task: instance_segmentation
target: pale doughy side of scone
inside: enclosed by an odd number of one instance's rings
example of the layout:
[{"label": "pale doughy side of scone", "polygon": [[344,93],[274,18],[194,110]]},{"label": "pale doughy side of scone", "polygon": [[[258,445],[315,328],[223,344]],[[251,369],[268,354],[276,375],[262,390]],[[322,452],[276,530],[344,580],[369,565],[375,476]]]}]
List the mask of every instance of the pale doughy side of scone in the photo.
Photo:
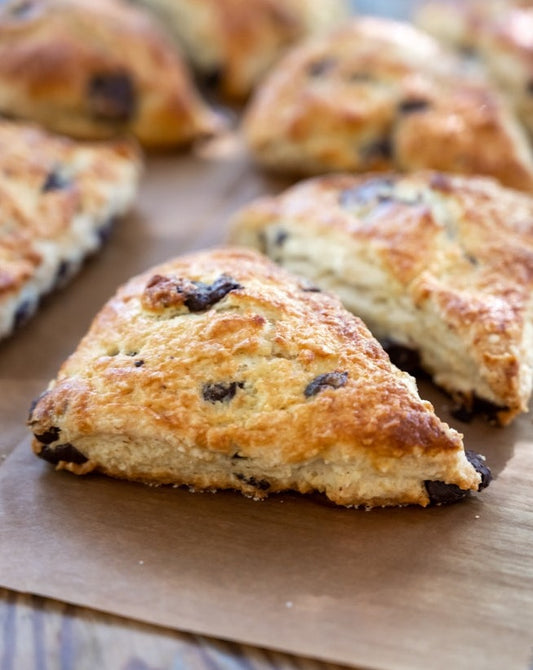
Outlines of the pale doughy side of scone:
[{"label": "pale doughy side of scone", "polygon": [[469,406],[474,396],[500,408],[498,419],[504,424],[528,408],[533,380],[533,201],[527,196],[501,187],[489,179],[447,176],[437,173],[421,173],[403,177],[396,175],[353,177],[346,175],[319,178],[299,184],[277,198],[266,198],[244,208],[235,218],[230,241],[260,249],[283,266],[338,294],[347,308],[362,318],[376,336],[419,351],[423,367],[430,371],[436,383]]},{"label": "pale doughy side of scone", "polygon": [[310,35],[324,32],[348,15],[347,1],[343,0],[249,0],[245,2],[239,0],[135,0],[138,4],[156,13],[171,31],[196,70],[214,80],[223,94],[231,98],[244,98],[249,94],[259,80],[290,45]]},{"label": "pale doughy side of scone", "polygon": [[84,258],[98,249],[107,236],[114,220],[128,210],[135,198],[142,162],[137,147],[128,142],[82,143],[49,134],[31,125],[1,120],[0,125],[0,301],[0,338],[5,336],[34,313],[41,296],[64,283],[77,272]]},{"label": "pale doughy side of scone", "polygon": [[395,169],[406,171],[428,168],[465,174],[483,174],[495,177],[506,185],[526,191],[533,191],[533,155],[526,136],[505,99],[482,79],[466,75],[452,55],[441,49],[436,41],[407,24],[371,18],[358,18],[325,37],[295,48],[266,76],[247,110],[243,125],[244,137],[256,161],[271,170],[305,175],[336,171],[360,172]]},{"label": "pale doughy side of scone", "polygon": [[200,98],[181,55],[164,30],[150,15],[122,0],[31,0],[10,0],[0,6],[0,111],[11,116],[37,122],[51,130],[83,139],[104,139],[127,133],[133,134],[144,146],[157,148],[183,145],[216,132],[222,128],[222,121]]},{"label": "pale doughy side of scone", "polygon": [[[185,485],[198,489],[233,488],[257,499],[286,489],[323,493],[336,504],[373,507],[449,501],[486,485],[485,477],[466,455],[460,435],[437,418],[430,403],[420,400],[413,377],[397,369],[361,321],[347,312],[333,295],[321,293],[251,250],[228,248],[178,258],[126,283],[98,314],[86,336],[32,409],[29,422],[35,437],[33,448],[42,458],[80,475],[96,470],[117,477],[152,483]],[[435,485],[445,491],[444,498],[435,492]]]}]

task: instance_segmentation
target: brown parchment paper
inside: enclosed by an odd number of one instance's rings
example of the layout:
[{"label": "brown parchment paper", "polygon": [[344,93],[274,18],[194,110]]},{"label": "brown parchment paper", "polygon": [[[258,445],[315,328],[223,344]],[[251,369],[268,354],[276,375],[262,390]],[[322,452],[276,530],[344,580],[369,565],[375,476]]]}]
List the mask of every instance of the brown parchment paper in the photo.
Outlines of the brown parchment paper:
[{"label": "brown parchment paper", "polygon": [[448,669],[527,670],[533,660],[533,415],[523,416],[511,426],[502,430],[478,421],[466,426],[451,419],[445,397],[427,383],[420,385],[422,395],[432,401],[441,417],[465,433],[466,447],[485,452],[496,478],[488,490],[458,505],[440,508],[360,511],[333,508],[296,495],[282,495],[258,504],[232,493],[193,494],[181,489],[148,487],[94,476],[79,478],[55,471],[32,455],[24,422],[31,399],[40,392],[83,334],[95,312],[127,277],[173,255],[224,241],[228,214],[259,193],[278,191],[283,185],[255,174],[230,140],[205,157],[161,157],[150,160],[137,209],[119,224],[107,246],[68,287],[46,301],[31,323],[0,346],[0,523],[0,585],[162,625],[357,666],[387,670]]}]

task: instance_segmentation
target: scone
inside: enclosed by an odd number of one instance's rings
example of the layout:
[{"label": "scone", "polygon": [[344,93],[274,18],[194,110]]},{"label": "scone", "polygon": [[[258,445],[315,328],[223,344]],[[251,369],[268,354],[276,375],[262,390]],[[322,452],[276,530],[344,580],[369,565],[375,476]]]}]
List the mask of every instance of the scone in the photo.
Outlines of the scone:
[{"label": "scone", "polygon": [[466,454],[459,434],[437,418],[430,404],[419,399],[414,379],[391,364],[387,355],[360,320],[343,309],[337,298],[323,293],[250,250],[226,248],[177,258],[127,282],[97,315],[89,331],[29,413],[35,453],[58,467],[82,475],[96,470],[115,477],[157,484],[186,485],[198,490],[235,489],[256,499],[283,490],[321,493],[338,505],[366,507],[451,502],[485,486],[491,477],[479,455]]},{"label": "scone", "polygon": [[50,135],[32,125],[0,120],[0,338],[6,336],[33,313],[41,296],[65,281],[77,271],[84,257],[97,250],[108,235],[113,220],[129,208],[135,195],[142,161],[136,146],[126,141],[102,143],[82,143],[62,137]]},{"label": "scone", "polygon": [[333,171],[365,171],[395,169],[406,171],[428,168],[460,173],[491,175],[510,187],[533,191],[533,157],[524,132],[503,99],[483,81],[467,77],[456,60],[440,48],[436,41],[409,25],[384,19],[358,18],[325,37],[294,49],[274,68],[258,90],[245,116],[244,135],[257,163],[273,170],[309,174]]},{"label": "scone", "polygon": [[471,409],[476,398],[491,404],[501,425],[528,409],[533,373],[533,198],[502,187],[492,179],[446,175],[431,171],[404,176],[398,174],[334,175],[304,181],[279,196],[261,199],[244,208],[234,219],[231,241],[260,249],[283,266],[340,295],[345,307],[361,317],[378,339],[416,351],[436,383],[454,396],[467,412]]},{"label": "scone", "polygon": [[162,18],[185,52],[195,69],[216,85],[225,96],[232,98],[243,98],[247,96],[260,78],[289,46],[307,36],[325,31],[348,14],[347,0],[251,0],[135,0],[138,4],[153,11]]},{"label": "scone", "polygon": [[165,147],[183,144],[212,133],[220,127],[220,121],[199,98],[180,55],[170,40],[149,15],[121,0],[10,0],[0,5],[0,113],[37,122],[52,130],[85,139],[101,139],[131,132],[146,147]]},{"label": "scone", "polygon": [[500,0],[477,0],[473,2],[431,2],[422,6],[416,19],[421,26],[442,40],[478,59],[485,66],[497,85],[504,91],[522,121],[533,134],[533,2],[529,0],[514,0],[513,2]]}]

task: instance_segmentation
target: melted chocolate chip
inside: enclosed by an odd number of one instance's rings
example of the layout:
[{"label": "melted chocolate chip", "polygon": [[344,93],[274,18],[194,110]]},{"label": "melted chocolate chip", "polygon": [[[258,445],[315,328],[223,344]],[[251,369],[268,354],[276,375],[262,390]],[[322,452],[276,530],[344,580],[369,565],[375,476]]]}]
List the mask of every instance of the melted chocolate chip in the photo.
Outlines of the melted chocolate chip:
[{"label": "melted chocolate chip", "polygon": [[393,179],[385,177],[378,177],[369,180],[355,187],[342,191],[339,196],[339,202],[341,206],[348,208],[356,206],[364,206],[376,202],[392,201],[394,192],[394,183]]},{"label": "melted chocolate chip", "polygon": [[328,388],[337,389],[345,386],[348,376],[348,372],[335,372],[325,373],[318,376],[307,385],[304,391],[305,397],[311,397]]},{"label": "melted chocolate chip", "polygon": [[407,99],[401,102],[397,110],[402,114],[408,114],[422,112],[426,110],[430,107],[429,101],[419,98],[414,98],[410,99]]},{"label": "melted chocolate chip", "polygon": [[380,160],[390,160],[393,156],[393,146],[390,137],[384,137],[361,147],[360,154],[361,160],[365,163],[371,163]]},{"label": "melted chocolate chip", "polygon": [[40,434],[34,433],[35,438],[40,442],[47,445],[53,443],[59,438],[60,430],[57,426],[52,426],[45,432]]},{"label": "melted chocolate chip", "polygon": [[281,229],[277,231],[274,240],[275,245],[279,246],[283,246],[284,242],[288,239],[289,235],[286,231]]},{"label": "melted chocolate chip", "polygon": [[323,59],[313,62],[307,67],[307,74],[311,77],[320,77],[331,71],[336,65],[336,60],[332,58],[323,58]]},{"label": "melted chocolate chip", "polygon": [[14,322],[13,326],[15,330],[16,329],[22,326],[28,321],[32,314],[34,310],[35,304],[33,300],[27,299],[22,302],[17,308],[14,317]]},{"label": "melted chocolate chip", "polygon": [[222,67],[213,67],[201,75],[202,82],[209,88],[217,88],[221,85],[223,78],[224,73]]},{"label": "melted chocolate chip", "polygon": [[244,382],[218,382],[216,383],[206,383],[202,388],[202,396],[205,401],[213,403],[220,402],[228,402],[234,398],[238,388],[243,389],[244,387]]},{"label": "melted chocolate chip", "polygon": [[134,362],[134,366],[136,367],[140,367],[144,365],[144,361],[143,359],[139,359]]},{"label": "melted chocolate chip", "polygon": [[91,115],[97,120],[123,123],[132,119],[136,110],[137,98],[133,82],[129,74],[122,72],[109,72],[94,75],[88,83],[87,97]]},{"label": "melted chocolate chip", "polygon": [[76,447],[69,443],[64,443],[54,447],[44,446],[38,455],[45,460],[55,465],[62,461],[81,465],[82,464],[88,461],[88,458],[81,453]]},{"label": "melted chocolate chip", "polygon": [[113,217],[108,220],[98,229],[97,233],[100,244],[103,244],[107,242],[111,235],[111,233],[115,223],[115,218]]},{"label": "melted chocolate chip", "polygon": [[53,171],[48,174],[44,183],[41,189],[43,193],[63,189],[70,185],[70,182],[67,178],[56,171]]},{"label": "melted chocolate chip", "polygon": [[210,285],[200,282],[192,282],[196,290],[188,292],[184,301],[185,306],[192,312],[197,312],[207,310],[222,299],[230,292],[243,287],[230,277],[226,275],[222,275]]},{"label": "melted chocolate chip", "polygon": [[428,480],[424,482],[426,490],[432,505],[441,505],[453,503],[463,499],[469,494],[469,490],[464,490],[453,484],[447,484],[441,481],[430,481]]},{"label": "melted chocolate chip", "polygon": [[[424,482],[431,504],[437,505],[450,504],[461,500],[469,494],[469,490],[464,490],[454,484],[447,484],[441,481],[426,481]],[[477,490],[480,491],[487,487],[492,480],[492,474],[481,455],[466,449],[465,453],[468,460],[481,476],[481,481]]]},{"label": "melted chocolate chip", "polygon": [[473,398],[466,396],[462,398],[456,398],[456,404],[450,410],[451,415],[458,420],[468,424],[477,416],[481,416],[490,423],[499,426],[498,413],[507,408],[498,406],[488,401],[475,397]]},{"label": "melted chocolate chip", "polygon": [[259,480],[252,476],[248,477],[240,473],[236,473],[235,475],[237,479],[248,485],[252,486],[260,490],[264,491],[270,489],[270,484],[267,480],[263,479]]},{"label": "melted chocolate chip", "polygon": [[480,491],[489,486],[492,480],[492,474],[490,469],[487,465],[483,456],[471,450],[465,450],[466,457],[475,469],[481,476],[481,481],[477,491]]}]

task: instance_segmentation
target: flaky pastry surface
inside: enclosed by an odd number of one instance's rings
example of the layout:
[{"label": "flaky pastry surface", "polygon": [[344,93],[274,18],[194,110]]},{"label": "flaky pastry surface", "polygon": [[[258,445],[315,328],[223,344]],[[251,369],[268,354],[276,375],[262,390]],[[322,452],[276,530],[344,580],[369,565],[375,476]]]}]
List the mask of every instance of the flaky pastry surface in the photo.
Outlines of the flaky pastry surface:
[{"label": "flaky pastry surface", "polygon": [[430,171],[403,176],[396,174],[355,176],[335,175],[303,181],[280,196],[260,199],[242,210],[235,218],[231,241],[260,249],[284,266],[339,294],[345,305],[364,320],[375,335],[418,351],[424,367],[432,374],[436,382],[469,406],[474,396],[500,407],[499,418],[503,424],[528,408],[533,378],[533,201],[530,196],[504,188],[491,179],[455,176]]},{"label": "flaky pastry surface", "polygon": [[32,409],[30,420],[35,452],[59,467],[81,474],[97,470],[116,477],[155,483],[183,484],[200,489],[232,488],[259,499],[275,491],[321,492],[337,504],[376,506],[431,502],[425,482],[440,481],[455,490],[477,490],[481,477],[466,457],[460,435],[437,418],[431,405],[419,398],[413,378],[393,366],[385,352],[360,320],[347,312],[336,298],[291,275],[251,250],[226,248],[178,258],[137,277],[122,287],[97,315],[89,331]]}]

